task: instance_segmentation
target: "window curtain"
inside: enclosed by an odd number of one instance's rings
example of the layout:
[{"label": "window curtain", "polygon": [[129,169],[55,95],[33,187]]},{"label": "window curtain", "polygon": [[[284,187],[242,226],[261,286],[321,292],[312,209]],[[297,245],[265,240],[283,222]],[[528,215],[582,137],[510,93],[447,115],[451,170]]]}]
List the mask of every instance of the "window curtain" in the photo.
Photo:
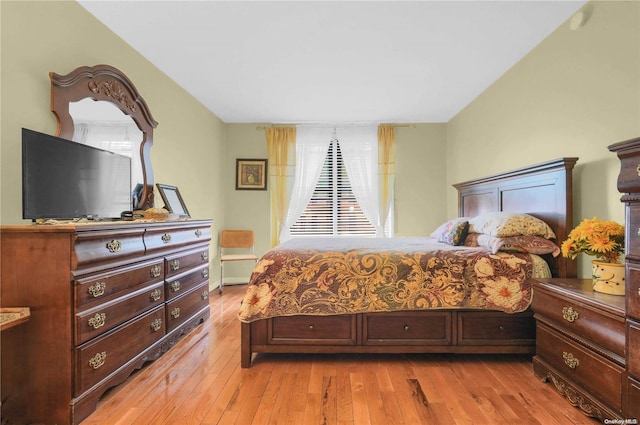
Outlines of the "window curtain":
[{"label": "window curtain", "polygon": [[346,171],[348,175],[352,190],[364,214],[376,229],[376,237],[384,237],[384,229],[380,219],[378,184],[376,165],[378,161],[378,138],[376,126],[355,126],[353,127],[344,127],[336,129],[337,138],[339,142]]},{"label": "window curtain", "polygon": [[306,127],[302,126],[297,128],[295,146],[296,156],[295,179],[285,223],[281,232],[279,240],[283,242],[291,238],[290,233],[290,228],[304,211],[313,194],[321,172],[326,155],[332,136],[332,128],[326,127]]},{"label": "window curtain", "polygon": [[290,127],[268,127],[265,129],[266,133],[268,156],[268,170],[270,193],[271,222],[270,237],[271,247],[276,246],[279,242],[279,237],[284,225],[289,203],[289,197],[293,183],[295,164],[295,154],[296,128]]},{"label": "window curtain", "polygon": [[[381,125],[378,128],[378,175],[379,185],[380,213],[381,221],[384,226],[389,218],[394,197],[395,173],[396,154],[395,139],[395,126]],[[390,225],[387,236],[393,236],[393,229]]]}]

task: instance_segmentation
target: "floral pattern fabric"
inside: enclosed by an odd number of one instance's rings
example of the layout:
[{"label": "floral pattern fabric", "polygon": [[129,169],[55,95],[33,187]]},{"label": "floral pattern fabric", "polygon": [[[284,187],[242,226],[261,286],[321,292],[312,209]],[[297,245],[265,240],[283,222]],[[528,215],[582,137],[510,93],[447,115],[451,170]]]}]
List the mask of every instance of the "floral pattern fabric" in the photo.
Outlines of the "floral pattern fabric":
[{"label": "floral pattern fabric", "polygon": [[378,238],[372,239],[332,238],[328,239],[293,239],[272,249],[261,258],[253,272],[238,315],[240,320],[247,323],[257,320],[279,316],[304,315],[326,315],[371,312],[461,308],[470,309],[487,309],[513,313],[526,310],[530,304],[532,296],[530,281],[533,266],[530,253],[502,252],[494,254],[483,248],[457,247],[439,243],[433,238]]}]

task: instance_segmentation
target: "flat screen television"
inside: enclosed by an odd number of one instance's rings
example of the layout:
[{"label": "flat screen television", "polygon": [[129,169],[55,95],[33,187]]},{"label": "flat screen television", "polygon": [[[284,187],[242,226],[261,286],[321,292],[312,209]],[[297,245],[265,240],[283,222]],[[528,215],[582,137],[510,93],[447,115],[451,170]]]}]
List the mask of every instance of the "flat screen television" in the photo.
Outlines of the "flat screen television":
[{"label": "flat screen television", "polygon": [[131,161],[129,157],[57,137],[22,128],[22,174],[23,218],[35,220],[40,219],[73,219],[86,218],[98,220],[106,220],[120,218],[122,212],[131,210],[132,201],[131,182]]}]

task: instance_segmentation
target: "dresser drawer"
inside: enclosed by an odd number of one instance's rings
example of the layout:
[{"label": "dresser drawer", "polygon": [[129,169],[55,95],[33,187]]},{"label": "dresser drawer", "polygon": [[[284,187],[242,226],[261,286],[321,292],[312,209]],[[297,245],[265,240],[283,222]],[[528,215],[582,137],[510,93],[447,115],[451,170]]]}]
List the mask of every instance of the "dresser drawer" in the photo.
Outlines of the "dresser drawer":
[{"label": "dresser drawer", "polygon": [[435,312],[423,312],[418,317],[416,312],[381,313],[363,314],[363,344],[368,345],[450,345],[452,341],[452,316],[450,312]]},{"label": "dresser drawer", "polygon": [[625,416],[629,418],[640,418],[640,382],[632,378],[628,378],[627,383],[627,399],[625,412]]},{"label": "dresser drawer", "polygon": [[632,262],[627,262],[626,291],[626,305],[627,315],[635,319],[640,320],[640,264]]},{"label": "dresser drawer", "polygon": [[172,276],[166,280],[166,287],[165,291],[167,301],[183,294],[208,279],[209,271],[208,263],[205,264],[202,264],[193,269],[189,269],[185,272]]},{"label": "dresser drawer", "polygon": [[596,395],[608,405],[617,410],[621,410],[622,402],[622,388],[625,369],[598,355],[579,344],[574,342],[543,324],[537,323],[537,355],[551,365],[560,373],[582,388],[586,389],[588,393]]},{"label": "dresser drawer", "polygon": [[88,265],[88,264],[122,259],[135,256],[142,256],[145,252],[145,246],[143,237],[144,229],[136,228],[130,229],[97,231],[77,232],[74,248],[74,253],[75,261],[72,260],[72,269]]},{"label": "dresser drawer", "polygon": [[117,298],[131,291],[146,285],[162,281],[164,276],[164,260],[160,258],[152,260],[137,263],[106,272],[92,275],[75,281],[75,304],[77,310],[82,310],[96,306]]},{"label": "dresser drawer", "polygon": [[538,320],[553,324],[566,332],[583,336],[604,348],[624,358],[625,352],[625,328],[624,317],[615,316],[587,305],[573,301],[556,294],[552,295],[542,290],[536,290],[533,299],[532,307]]},{"label": "dresser drawer", "polygon": [[[190,268],[206,264],[208,265],[209,253],[207,244],[193,249],[165,257],[166,276],[168,277],[176,275],[190,269]],[[206,273],[208,274],[208,269]]]},{"label": "dresser drawer", "polygon": [[170,248],[174,248],[190,244],[210,241],[211,237],[211,231],[210,226],[196,226],[177,229],[169,226],[150,229],[145,233],[144,240],[148,252]]},{"label": "dresser drawer", "polygon": [[164,303],[164,286],[163,282],[158,282],[129,293],[121,297],[88,310],[82,311],[76,314],[75,321],[75,337],[76,345],[79,345],[113,328],[137,315]]},{"label": "dresser drawer", "polygon": [[209,305],[209,301],[208,280],[189,292],[166,303],[166,314],[167,332],[172,331],[203,309]]},{"label": "dresser drawer", "polygon": [[75,349],[76,367],[75,396],[79,395],[86,391],[139,354],[155,342],[161,339],[165,334],[164,307],[160,307],[117,328],[94,340]]},{"label": "dresser drawer", "polygon": [[458,332],[457,331],[458,345],[521,345],[525,341],[530,341],[532,350],[535,344],[536,330],[535,322],[532,312],[527,312],[507,315],[498,312],[494,313],[484,312],[461,312],[457,314]]},{"label": "dresser drawer", "polygon": [[640,379],[640,323],[633,320],[627,320],[628,353],[627,358],[627,366],[629,374]]},{"label": "dresser drawer", "polygon": [[268,344],[283,344],[294,343],[297,345],[304,345],[305,341],[312,345],[356,345],[356,315],[349,316],[341,315],[333,316],[304,316],[278,317],[268,320]]},{"label": "dresser drawer", "polygon": [[632,204],[626,207],[626,221],[627,223],[625,229],[626,253],[626,257],[631,259],[640,260],[640,205],[636,204]]}]

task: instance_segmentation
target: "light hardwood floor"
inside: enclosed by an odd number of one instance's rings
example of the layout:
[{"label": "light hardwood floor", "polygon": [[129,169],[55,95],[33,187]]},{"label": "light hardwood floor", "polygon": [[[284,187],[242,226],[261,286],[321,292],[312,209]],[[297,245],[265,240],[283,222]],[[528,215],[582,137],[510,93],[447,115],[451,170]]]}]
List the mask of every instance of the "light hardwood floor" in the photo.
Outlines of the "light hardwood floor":
[{"label": "light hardwood floor", "polygon": [[245,286],[227,286],[221,296],[216,290],[210,293],[211,319],[186,337],[162,357],[133,374],[128,381],[106,393],[95,411],[81,425],[99,425],[114,424],[131,425],[164,424],[195,425],[232,424],[241,425],[282,424],[354,425],[373,424],[525,424],[538,425],[596,424],[600,422],[588,418],[559,395],[551,384],[538,381],[533,374],[530,356],[458,355],[258,355],[249,369],[240,368],[240,325],[236,316]]}]

